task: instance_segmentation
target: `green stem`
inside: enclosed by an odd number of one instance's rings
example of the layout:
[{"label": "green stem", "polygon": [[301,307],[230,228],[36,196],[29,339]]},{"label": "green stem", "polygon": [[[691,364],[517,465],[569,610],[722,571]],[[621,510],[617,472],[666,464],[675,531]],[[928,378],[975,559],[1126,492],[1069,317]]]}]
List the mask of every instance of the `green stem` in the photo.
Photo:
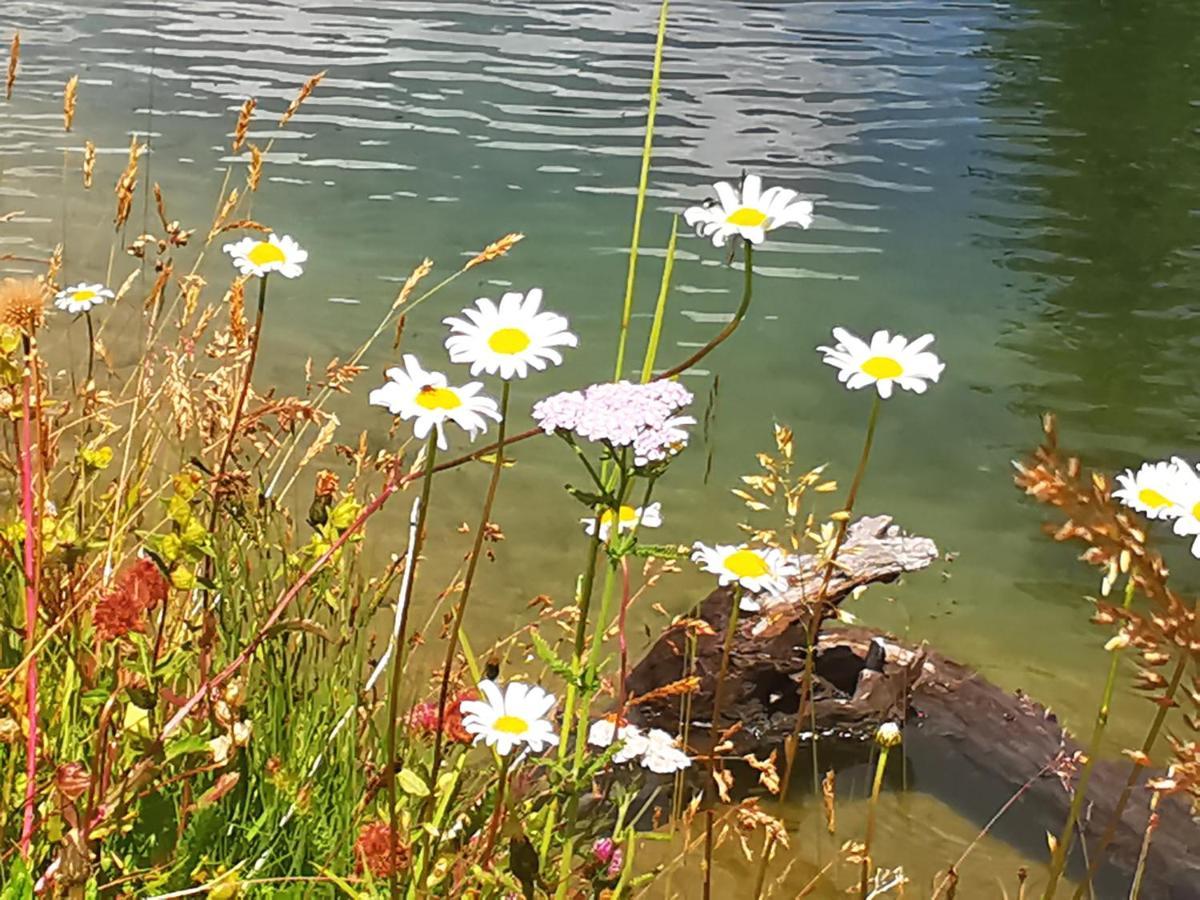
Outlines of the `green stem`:
[{"label": "green stem", "polygon": [[436,427],[431,430],[426,448],[425,466],[412,562],[413,572],[405,574],[409,583],[409,589],[404,595],[404,607],[400,612],[400,619],[393,651],[392,668],[388,697],[385,775],[388,799],[389,827],[389,845],[392,858],[389,880],[390,893],[393,900],[399,896],[397,873],[399,861],[396,856],[397,824],[398,811],[396,785],[396,747],[398,724],[398,707],[401,679],[403,674],[409,613],[412,606],[413,587],[415,583],[415,570],[418,565],[422,548],[436,458],[438,431]]},{"label": "green stem", "polygon": [[661,338],[662,327],[676,252],[678,216],[672,216],[672,225],[659,291],[641,374],[641,383],[648,383],[651,378],[658,348]]},{"label": "green stem", "polygon": [[658,25],[646,123],[629,257],[625,292],[615,368],[614,381],[621,380],[626,344],[631,318],[641,231],[652,151],[654,127],[659,91],[669,0],[662,0]]},{"label": "green stem", "polygon": [[747,241],[743,241],[744,254],[743,293],[741,301],[730,322],[707,343],[683,361],[662,373],[658,379],[669,378],[682,373],[705,357],[734,333],[749,309],[752,297],[753,263],[753,245]]},{"label": "green stem", "polygon": [[[882,404],[880,396],[876,394],[873,400],[859,461],[845,503],[817,597],[812,607],[806,638],[806,654],[800,693],[800,700],[792,733],[786,739],[784,749],[785,763],[779,797],[786,798],[789,793],[801,729],[804,722],[814,674],[816,636],[823,617],[823,608],[838,554],[844,542],[855,503],[864,478],[873,445]],[[754,898],[758,900],[765,881],[766,868],[771,857],[772,842],[760,859]],[[817,753],[817,735],[814,727],[812,741],[814,761]]]},{"label": "green stem", "polygon": [[95,348],[95,337],[93,320],[88,309],[84,314],[86,322],[88,346],[88,352],[87,375],[85,383],[85,390],[89,390],[92,382],[94,370]]},{"label": "green stem", "polygon": [[874,776],[868,811],[865,840],[864,844],[860,886],[860,897],[866,898],[868,891],[868,882],[870,871],[870,854],[875,832],[878,800],[890,750],[888,745],[881,745]]},{"label": "green stem", "polygon": [[704,900],[711,900],[711,888],[714,812],[712,806],[716,782],[716,772],[723,767],[719,761],[716,752],[721,733],[720,718],[729,659],[738,623],[742,593],[741,585],[736,585],[731,589],[732,601],[723,644],[719,672],[715,688],[710,724],[709,780],[706,789],[709,796],[709,804],[706,811],[705,850],[705,875],[703,887]]},{"label": "green stem", "polygon": [[[451,674],[466,610],[482,550],[482,544],[489,522],[503,466],[503,450],[505,442],[511,382],[506,379],[503,383],[500,407],[501,418],[498,427],[498,447],[495,453],[490,478],[464,579],[461,597],[457,605],[444,662],[438,700],[438,714],[433,757],[429,782],[431,786],[436,786],[442,760],[444,741],[443,729]],[[436,796],[431,792],[428,803],[432,803]]]},{"label": "green stem", "polygon": [[[1130,765],[1129,775],[1099,842],[1093,849],[1093,857],[1085,877],[1077,888],[1072,900],[1081,900],[1103,861],[1103,853],[1111,842],[1127,805],[1143,771],[1142,765],[1137,761]],[[1149,757],[1156,743],[1169,711],[1173,706],[1173,699],[1185,673],[1189,656],[1181,653],[1161,701],[1156,703],[1157,710],[1140,748],[1142,757]]]},{"label": "green stem", "polygon": [[[1068,815],[1052,857],[1047,885],[1043,893],[1043,900],[1051,900],[1055,895],[1068,858],[1075,834],[1075,827],[1083,808],[1090,779],[1107,724],[1121,659],[1121,647],[1113,649],[1108,673],[1089,744],[1086,751],[1086,759],[1075,788]],[[1134,592],[1134,581],[1131,576],[1127,581],[1123,603],[1123,609],[1130,609]]]}]

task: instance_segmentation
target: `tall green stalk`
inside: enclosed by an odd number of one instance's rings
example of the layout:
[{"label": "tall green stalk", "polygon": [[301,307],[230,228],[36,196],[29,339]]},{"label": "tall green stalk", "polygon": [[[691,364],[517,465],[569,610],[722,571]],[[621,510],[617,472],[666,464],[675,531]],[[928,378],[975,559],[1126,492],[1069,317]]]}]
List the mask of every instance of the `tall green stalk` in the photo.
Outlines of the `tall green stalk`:
[{"label": "tall green stalk", "polygon": [[[1100,704],[1098,708],[1090,741],[1086,751],[1086,760],[1077,781],[1067,819],[1059,836],[1057,845],[1052,856],[1047,885],[1043,893],[1043,900],[1051,900],[1055,895],[1070,852],[1075,835],[1075,829],[1084,804],[1090,779],[1106,728],[1118,674],[1122,648],[1118,646],[1111,651],[1112,656]],[[1127,580],[1122,607],[1127,610],[1131,607],[1135,584],[1132,577]]]},{"label": "tall green stalk", "polygon": [[660,84],[662,62],[668,12],[669,0],[662,0],[659,17],[644,140],[630,249],[626,283],[615,368],[614,380],[621,380],[627,338],[631,318],[641,231],[652,151],[654,127]]},{"label": "tall green stalk", "polygon": [[674,215],[660,284],[660,289],[656,304],[642,369],[641,382],[646,383],[650,381],[657,352],[661,339],[662,327],[676,253],[678,217]]},{"label": "tall green stalk", "polygon": [[[451,673],[460,638],[461,630],[482,550],[482,544],[489,523],[498,485],[503,468],[503,453],[506,435],[511,383],[507,378],[503,383],[500,407],[501,418],[498,427],[498,438],[490,478],[464,579],[461,596],[457,606],[444,661],[438,699],[437,727],[435,732],[433,757],[429,782],[431,786],[436,786],[443,756],[445,715]],[[431,793],[427,805],[435,801],[435,796]]]},{"label": "tall green stalk", "polygon": [[[878,800],[890,750],[900,742],[900,729],[891,722],[880,727],[876,737],[879,753],[875,770],[869,804],[861,868],[860,889],[860,897],[864,900],[868,894],[868,883],[871,865],[870,854],[876,828]],[[889,726],[896,730],[884,732]]]},{"label": "tall green stalk", "polygon": [[385,776],[388,797],[390,865],[389,888],[393,900],[399,897],[397,871],[399,867],[396,853],[398,814],[396,784],[396,746],[398,723],[398,707],[401,679],[404,667],[408,619],[412,604],[412,587],[415,583],[415,569],[418,564],[423,543],[436,456],[438,431],[436,427],[431,430],[426,447],[424,471],[415,540],[415,548],[411,555],[413,571],[405,573],[410,589],[404,593],[404,607],[401,612],[392,662],[392,674],[389,687],[388,700]]}]

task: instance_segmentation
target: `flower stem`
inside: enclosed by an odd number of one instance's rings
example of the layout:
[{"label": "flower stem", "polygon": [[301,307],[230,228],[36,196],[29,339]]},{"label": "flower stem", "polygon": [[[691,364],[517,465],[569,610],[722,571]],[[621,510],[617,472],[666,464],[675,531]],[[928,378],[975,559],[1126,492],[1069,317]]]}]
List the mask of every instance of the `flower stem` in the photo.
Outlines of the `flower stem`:
[{"label": "flower stem", "polygon": [[712,744],[709,755],[709,765],[710,777],[707,789],[709,796],[709,805],[706,810],[705,835],[705,875],[703,889],[704,900],[711,900],[711,890],[714,812],[712,808],[713,799],[712,794],[716,784],[716,772],[722,768],[716,752],[721,733],[719,722],[729,659],[738,623],[742,590],[740,585],[735,585],[731,591],[732,598],[731,607],[723,644],[719,672],[714,691],[713,705],[710,720],[710,739]]},{"label": "flower stem", "polygon": [[[785,741],[784,748],[785,765],[779,795],[784,800],[789,793],[801,729],[805,718],[806,707],[812,707],[810,701],[815,665],[815,647],[817,632],[823,617],[823,608],[838,554],[845,539],[853,509],[864,478],[874,440],[881,408],[881,399],[877,393],[873,400],[859,461],[840,519],[818,594],[813,604],[807,631],[805,664],[800,692],[800,699],[792,732]],[[760,897],[773,846],[769,846],[760,859],[755,899]],[[814,771],[814,781],[816,781],[816,729],[812,728]]]},{"label": "flower stem", "polygon": [[489,825],[484,847],[482,852],[480,864],[485,870],[489,865],[497,836],[505,800],[510,767],[510,756],[502,756],[500,766],[496,800],[492,816]]},{"label": "flower stem", "polygon": [[875,833],[878,801],[889,753],[891,748],[886,745],[881,745],[875,771],[869,805],[864,844],[860,886],[860,897],[866,898],[868,893],[868,882],[870,871],[870,853]]},{"label": "flower stem", "polygon": [[32,417],[30,384],[36,370],[36,362],[31,341],[27,336],[24,341],[25,362],[22,374],[22,408],[20,461],[22,514],[25,532],[23,549],[25,604],[25,650],[28,660],[26,683],[26,697],[28,720],[26,754],[26,776],[23,823],[19,848],[23,856],[29,858],[35,817],[38,734],[38,673],[35,647],[38,610],[38,593],[37,546],[40,533],[34,495]]},{"label": "flower stem", "polygon": [[[490,478],[464,579],[461,596],[456,608],[443,667],[438,702],[437,724],[429,784],[436,786],[442,761],[444,738],[443,732],[451,672],[459,643],[459,639],[479,560],[482,550],[482,545],[490,518],[503,466],[503,450],[505,441],[511,383],[507,379],[503,383],[500,407],[501,418],[498,427],[498,439]],[[435,801],[435,794],[431,792],[428,803]]]},{"label": "flower stem", "polygon": [[747,241],[743,241],[744,253],[744,282],[742,299],[731,320],[723,329],[702,347],[682,362],[661,373],[656,380],[666,379],[682,373],[705,357],[734,333],[748,311],[752,298],[753,264],[752,265],[753,245]]},{"label": "flower stem", "polygon": [[396,783],[396,749],[398,722],[398,706],[401,680],[404,668],[408,619],[412,604],[411,587],[415,582],[415,569],[419,563],[421,549],[423,544],[437,449],[438,428],[433,428],[430,433],[426,449],[425,466],[415,540],[416,544],[412,554],[412,571],[404,573],[410,584],[410,591],[405,597],[404,607],[401,611],[393,657],[388,696],[385,778],[388,798],[390,864],[389,887],[393,900],[399,896],[397,873],[399,862],[395,851],[398,834],[398,813]]},{"label": "flower stem", "polygon": [[[1100,705],[1097,712],[1092,734],[1086,753],[1087,758],[1074,789],[1071,806],[1052,858],[1047,884],[1043,894],[1043,900],[1050,900],[1054,897],[1068,858],[1075,833],[1075,826],[1081,814],[1092,772],[1108,720],[1121,658],[1121,647],[1111,650],[1112,656]],[[1127,581],[1122,607],[1127,610],[1131,606],[1135,585],[1131,576]]]},{"label": "flower stem", "polygon": [[85,383],[85,389],[89,389],[93,379],[95,352],[95,339],[94,324],[89,309],[84,314],[86,322],[88,346],[88,352],[87,375]]},{"label": "flower stem", "polygon": [[[227,465],[235,447],[252,379],[260,342],[265,311],[268,278],[265,274],[260,280],[256,315],[253,332],[250,340],[249,355],[227,437],[215,469],[212,501],[207,530],[207,534],[212,535],[216,528]],[[200,667],[201,682],[207,682],[216,635],[215,615],[210,593],[203,583],[212,580],[213,555],[206,555],[203,566],[204,577],[201,588],[205,594],[204,628],[202,633]]]}]

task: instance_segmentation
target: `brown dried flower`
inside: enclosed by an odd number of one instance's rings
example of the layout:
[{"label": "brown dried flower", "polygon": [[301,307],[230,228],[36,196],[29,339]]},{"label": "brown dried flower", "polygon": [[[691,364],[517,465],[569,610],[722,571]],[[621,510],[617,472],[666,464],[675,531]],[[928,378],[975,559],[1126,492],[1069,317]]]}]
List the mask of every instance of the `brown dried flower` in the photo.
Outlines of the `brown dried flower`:
[{"label": "brown dried flower", "polygon": [[361,828],[354,846],[354,853],[357,872],[369,871],[374,878],[390,878],[392,874],[402,872],[408,868],[410,860],[410,849],[397,834],[394,845],[391,839],[391,830],[386,822],[377,821],[366,824]]},{"label": "brown dried flower", "polygon": [[171,586],[157,566],[149,559],[139,558],[127,567],[118,577],[112,590],[99,601],[93,614],[93,624],[100,639],[107,640],[123,636],[132,631],[143,631],[145,627],[144,613],[166,600]]},{"label": "brown dried flower", "polygon": [[314,495],[319,498],[332,498],[336,493],[339,487],[339,480],[337,475],[333,472],[327,469],[323,469],[317,472],[314,491]]},{"label": "brown dried flower", "polygon": [[83,179],[84,187],[90,189],[93,183],[96,158],[96,146],[92,140],[85,141],[83,166]]},{"label": "brown dried flower", "polygon": [[91,778],[85,767],[80,762],[69,762],[58,767],[55,778],[55,786],[59,793],[68,801],[72,802],[80,798],[91,788]]},{"label": "brown dried flower", "polygon": [[11,100],[20,58],[20,31],[14,33],[11,41],[5,89],[5,96],[6,100]]},{"label": "brown dried flower", "polygon": [[41,281],[31,278],[16,279],[8,278],[0,282],[0,323],[20,330],[27,334],[31,334],[44,323],[49,292],[47,286]]}]

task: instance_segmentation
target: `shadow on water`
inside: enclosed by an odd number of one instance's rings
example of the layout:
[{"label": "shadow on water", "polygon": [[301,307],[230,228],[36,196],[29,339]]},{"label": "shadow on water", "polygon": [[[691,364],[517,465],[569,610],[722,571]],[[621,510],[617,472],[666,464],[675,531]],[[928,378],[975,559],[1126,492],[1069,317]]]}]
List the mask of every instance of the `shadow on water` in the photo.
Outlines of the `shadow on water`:
[{"label": "shadow on water", "polygon": [[989,61],[989,84],[980,98],[996,138],[987,145],[978,191],[1001,209],[983,216],[980,240],[1025,289],[1020,321],[1011,323],[1003,345],[1033,359],[1039,380],[1020,383],[1014,407],[1027,416],[1049,409],[1061,411],[1069,431],[1081,431],[1098,450],[1122,446],[1149,455],[1194,448],[1200,404],[1200,375],[1193,364],[1200,340],[1196,325],[1200,292],[1200,6],[1190,0],[1143,0],[1081,4],[1065,0],[1024,0],[1013,5],[998,27],[986,29],[984,53]]}]

